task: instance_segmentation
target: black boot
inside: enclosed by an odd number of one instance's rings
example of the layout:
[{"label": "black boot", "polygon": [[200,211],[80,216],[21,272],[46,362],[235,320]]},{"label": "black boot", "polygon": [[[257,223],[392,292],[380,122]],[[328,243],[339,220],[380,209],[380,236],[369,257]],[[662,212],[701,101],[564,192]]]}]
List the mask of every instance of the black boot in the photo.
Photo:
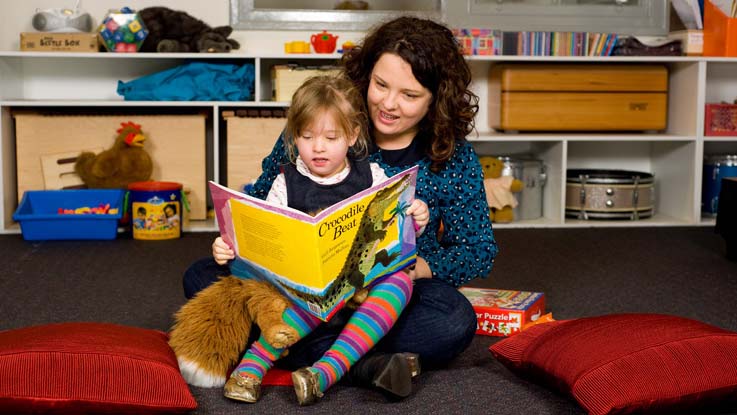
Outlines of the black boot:
[{"label": "black boot", "polygon": [[397,400],[408,397],[412,391],[412,379],[420,374],[419,358],[417,354],[411,353],[377,353],[370,353],[357,362],[351,369],[349,379],[351,383],[361,386],[377,388],[391,399]]}]

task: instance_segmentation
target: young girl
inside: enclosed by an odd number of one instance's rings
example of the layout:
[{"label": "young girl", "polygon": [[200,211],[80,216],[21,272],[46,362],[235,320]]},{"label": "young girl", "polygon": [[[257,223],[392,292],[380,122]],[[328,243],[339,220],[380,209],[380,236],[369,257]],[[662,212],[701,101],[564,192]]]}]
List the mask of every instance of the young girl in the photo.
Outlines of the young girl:
[{"label": "young girl", "polygon": [[[288,114],[285,136],[286,147],[293,164],[284,165],[271,188],[266,200],[312,214],[355,194],[387,178],[380,166],[364,158],[368,149],[367,119],[363,97],[352,82],[342,78],[323,76],[309,79],[295,92]],[[301,405],[313,404],[327,389],[338,381],[394,324],[412,294],[412,280],[403,272],[397,272],[372,285],[366,298],[356,310],[330,349],[310,367],[293,372],[292,377],[298,400]],[[230,399],[256,403],[260,395],[261,379],[284,351],[271,346],[261,338],[253,343],[224,386],[224,395]],[[394,382],[388,388],[398,396],[406,396],[411,389],[411,377],[419,371],[416,355],[403,354],[388,368],[387,379]],[[296,330],[299,338],[303,337],[319,324],[321,320],[293,305],[284,312],[284,320]],[[419,233],[429,220],[428,208],[424,202],[415,199],[405,212],[414,218]],[[234,258],[234,252],[220,237],[213,244],[213,255],[217,263],[221,265]]]}]

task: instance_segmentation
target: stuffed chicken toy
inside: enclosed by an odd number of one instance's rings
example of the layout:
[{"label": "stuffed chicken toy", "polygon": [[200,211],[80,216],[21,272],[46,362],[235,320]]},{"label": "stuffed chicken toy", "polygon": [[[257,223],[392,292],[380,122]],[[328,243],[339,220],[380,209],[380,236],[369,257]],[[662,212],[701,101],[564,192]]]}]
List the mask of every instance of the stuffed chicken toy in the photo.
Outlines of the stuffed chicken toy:
[{"label": "stuffed chicken toy", "polygon": [[141,130],[141,126],[132,122],[124,122],[117,131],[117,135],[112,146],[98,154],[90,152],[81,152],[75,163],[75,171],[88,188],[126,188],[130,183],[149,180],[153,170],[153,164],[151,158],[144,148],[145,136]]}]

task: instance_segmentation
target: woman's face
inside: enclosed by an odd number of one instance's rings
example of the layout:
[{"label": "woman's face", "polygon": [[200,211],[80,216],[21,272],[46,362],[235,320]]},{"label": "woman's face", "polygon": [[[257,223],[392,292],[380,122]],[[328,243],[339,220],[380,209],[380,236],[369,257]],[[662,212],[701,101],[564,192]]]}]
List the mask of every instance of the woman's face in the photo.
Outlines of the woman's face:
[{"label": "woman's face", "polygon": [[370,118],[374,126],[374,139],[379,146],[385,149],[394,149],[403,148],[410,144],[418,130],[420,122],[428,112],[432,97],[432,93],[418,82],[412,73],[411,66],[398,55],[391,53],[385,53],[377,61],[372,71],[367,96],[367,103]]}]

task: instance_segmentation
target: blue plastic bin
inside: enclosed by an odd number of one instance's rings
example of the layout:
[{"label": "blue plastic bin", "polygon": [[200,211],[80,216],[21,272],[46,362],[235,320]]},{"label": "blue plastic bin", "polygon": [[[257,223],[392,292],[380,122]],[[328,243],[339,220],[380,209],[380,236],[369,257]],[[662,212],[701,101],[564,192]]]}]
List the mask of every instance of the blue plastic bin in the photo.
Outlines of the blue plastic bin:
[{"label": "blue plastic bin", "polygon": [[[54,190],[26,191],[17,210],[13,215],[13,219],[20,223],[22,234],[25,240],[82,240],[115,239],[117,235],[117,224],[122,216],[124,189],[81,189],[79,190]],[[110,208],[118,208],[118,214],[59,214],[57,209],[76,209],[82,207],[96,207],[110,203]]]}]

